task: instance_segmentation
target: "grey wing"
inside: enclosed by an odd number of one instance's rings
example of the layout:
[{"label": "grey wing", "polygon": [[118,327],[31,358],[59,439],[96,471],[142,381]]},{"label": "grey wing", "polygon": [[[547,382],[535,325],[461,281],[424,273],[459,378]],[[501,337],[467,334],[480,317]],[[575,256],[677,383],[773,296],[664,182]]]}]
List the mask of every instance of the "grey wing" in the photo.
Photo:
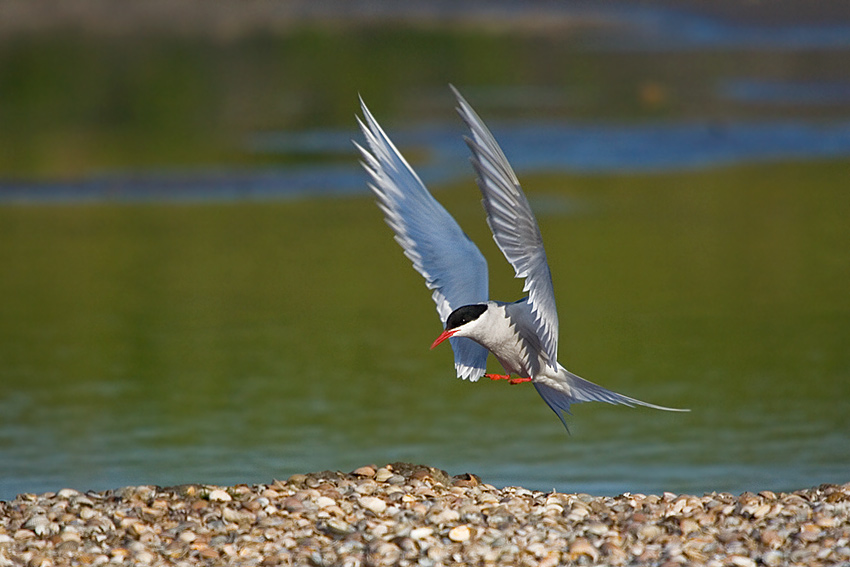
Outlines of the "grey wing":
[{"label": "grey wing", "polygon": [[529,302],[534,318],[534,331],[540,339],[548,365],[553,369],[557,368],[558,318],[551,275],[538,225],[526,197],[510,164],[492,135],[475,112],[456,89],[452,87],[459,103],[458,112],[471,131],[471,137],[467,137],[466,141],[472,153],[471,161],[476,171],[489,225],[498,246],[515,271],[516,278],[525,278],[524,291],[529,292]]},{"label": "grey wing", "polygon": [[[443,325],[451,312],[460,306],[486,302],[488,298],[488,278],[486,261],[476,245],[469,239],[449,213],[434,198],[376,121],[361,98],[361,106],[365,122],[358,119],[369,149],[355,143],[364,158],[362,164],[371,178],[370,187],[376,196],[387,223],[395,233],[395,240],[399,243],[417,271],[425,278],[427,287],[433,291],[432,297]],[[458,377],[475,381],[485,373],[488,350],[470,339],[458,337],[449,339],[453,349]]]}]

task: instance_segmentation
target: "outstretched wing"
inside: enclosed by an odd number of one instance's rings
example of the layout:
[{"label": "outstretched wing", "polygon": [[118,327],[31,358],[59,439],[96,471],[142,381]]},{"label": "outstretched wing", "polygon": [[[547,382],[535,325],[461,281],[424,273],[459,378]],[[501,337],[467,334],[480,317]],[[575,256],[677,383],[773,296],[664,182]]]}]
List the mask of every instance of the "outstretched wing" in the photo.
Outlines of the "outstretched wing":
[{"label": "outstretched wing", "polygon": [[459,103],[458,112],[471,131],[471,137],[464,138],[472,153],[471,161],[478,176],[477,182],[481,191],[489,225],[499,248],[514,269],[517,278],[525,278],[524,291],[529,292],[529,302],[534,318],[534,331],[539,338],[548,364],[553,369],[557,368],[558,319],[551,275],[537,222],[516,176],[504,154],[490,132],[476,113],[456,89],[451,87]]},{"label": "outstretched wing", "polygon": [[[387,223],[395,233],[395,240],[399,243],[417,271],[425,278],[427,287],[433,291],[432,297],[443,325],[451,312],[461,306],[486,302],[488,298],[488,278],[486,261],[476,245],[469,239],[449,213],[434,198],[376,121],[361,98],[364,121],[357,119],[367,141],[368,150],[355,142],[363,157],[362,165],[371,177],[370,187],[376,196]],[[485,373],[488,350],[470,339],[458,337],[449,339],[455,355],[455,364],[458,377],[475,381]]]}]

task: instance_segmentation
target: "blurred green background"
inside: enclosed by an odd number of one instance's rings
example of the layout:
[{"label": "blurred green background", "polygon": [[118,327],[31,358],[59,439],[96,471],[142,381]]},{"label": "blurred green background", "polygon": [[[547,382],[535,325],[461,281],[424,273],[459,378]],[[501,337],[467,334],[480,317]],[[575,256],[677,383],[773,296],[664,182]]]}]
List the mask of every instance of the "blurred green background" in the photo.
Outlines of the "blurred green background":
[{"label": "blurred green background", "polygon": [[[118,31],[99,21],[49,19],[31,28],[0,27],[0,349],[0,498],[68,487],[102,489],[135,483],[258,482],[311,470],[342,469],[402,459],[478,474],[487,482],[593,493],[786,489],[847,480],[850,463],[850,248],[849,141],[850,137],[850,22],[813,13],[811,21],[701,11],[699,2],[685,12],[647,3],[643,12],[541,11],[508,2],[493,12],[442,4],[442,20],[403,11],[347,19],[332,12],[244,22],[233,34],[196,22],[185,29],[156,20]],[[659,126],[643,142],[661,154],[654,166],[583,167],[582,160],[528,165],[518,171],[541,224],[554,279],[561,322],[560,362],[589,380],[650,402],[693,409],[685,415],[592,405],[576,406],[569,436],[531,388],[455,380],[449,349],[427,350],[441,327],[420,277],[410,268],[368,194],[353,146],[359,93],[414,164],[428,170],[437,152],[422,134],[444,129],[457,140],[452,167],[424,178],[489,259],[493,298],[516,300],[522,288],[491,241],[446,84],[455,83],[505,144],[508,157],[523,155],[515,131],[544,136],[552,125],[563,131]],[[790,134],[784,152],[759,154],[760,136],[739,147],[726,145],[730,132],[757,132],[766,124]],[[713,132],[680,161],[666,126],[704,124]],[[348,186],[337,191],[322,176],[290,188],[288,173],[343,171]],[[240,198],[240,183],[273,174],[278,187],[261,198]],[[232,194],[204,193],[204,182],[234,175]],[[173,180],[195,180],[191,199],[171,198]],[[793,138],[801,129],[830,137],[822,144]],[[594,152],[616,151],[616,135]],[[202,3],[182,2],[183,9],[204,11]],[[140,191],[127,181],[153,179]]]}]

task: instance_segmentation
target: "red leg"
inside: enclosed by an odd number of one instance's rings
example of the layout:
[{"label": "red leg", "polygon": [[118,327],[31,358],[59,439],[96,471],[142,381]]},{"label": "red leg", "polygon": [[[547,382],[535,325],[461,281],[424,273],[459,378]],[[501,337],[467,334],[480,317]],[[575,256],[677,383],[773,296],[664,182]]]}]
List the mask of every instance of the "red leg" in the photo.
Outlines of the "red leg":
[{"label": "red leg", "polygon": [[530,377],[527,377],[523,378],[517,378],[511,379],[509,380],[510,384],[514,385],[526,382],[529,382],[533,379]]},{"label": "red leg", "polygon": [[511,380],[510,375],[489,374],[485,374],[486,377],[492,380]]}]

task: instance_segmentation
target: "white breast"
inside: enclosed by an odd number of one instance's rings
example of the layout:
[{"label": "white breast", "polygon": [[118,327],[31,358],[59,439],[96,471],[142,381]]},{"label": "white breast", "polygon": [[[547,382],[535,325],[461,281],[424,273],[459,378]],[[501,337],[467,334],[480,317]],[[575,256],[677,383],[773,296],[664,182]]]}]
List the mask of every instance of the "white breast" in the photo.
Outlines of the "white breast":
[{"label": "white breast", "polygon": [[533,316],[525,299],[515,303],[489,302],[489,308],[479,319],[479,323],[469,336],[487,348],[497,359],[507,372],[522,377],[534,377],[542,367],[540,339],[533,333]]}]

